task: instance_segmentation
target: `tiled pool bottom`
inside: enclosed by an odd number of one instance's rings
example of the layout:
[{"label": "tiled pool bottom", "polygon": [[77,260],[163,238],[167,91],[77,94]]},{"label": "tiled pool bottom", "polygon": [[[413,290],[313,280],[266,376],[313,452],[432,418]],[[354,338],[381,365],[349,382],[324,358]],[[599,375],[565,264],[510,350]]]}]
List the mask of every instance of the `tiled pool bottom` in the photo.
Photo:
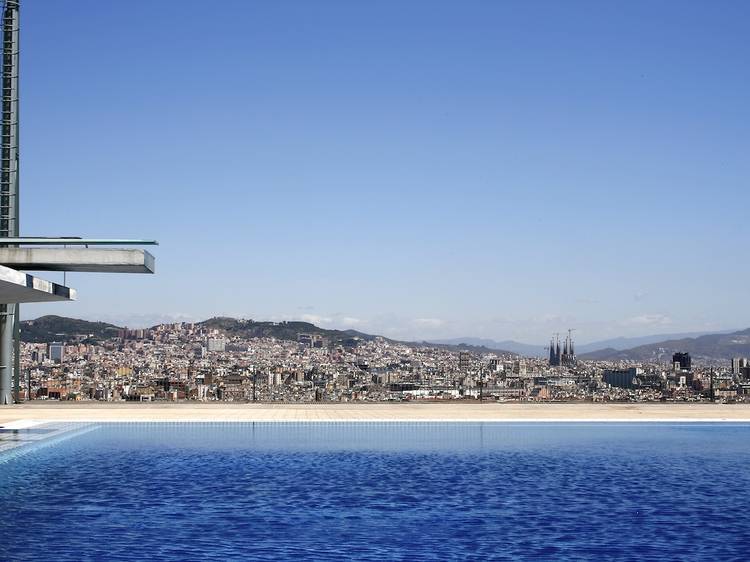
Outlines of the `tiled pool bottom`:
[{"label": "tiled pool bottom", "polygon": [[746,560],[750,539],[747,511],[750,501],[750,424],[560,424],[466,423],[444,424],[297,423],[147,424],[132,423],[38,428],[55,435],[0,454],[0,560],[453,560],[572,559]]}]

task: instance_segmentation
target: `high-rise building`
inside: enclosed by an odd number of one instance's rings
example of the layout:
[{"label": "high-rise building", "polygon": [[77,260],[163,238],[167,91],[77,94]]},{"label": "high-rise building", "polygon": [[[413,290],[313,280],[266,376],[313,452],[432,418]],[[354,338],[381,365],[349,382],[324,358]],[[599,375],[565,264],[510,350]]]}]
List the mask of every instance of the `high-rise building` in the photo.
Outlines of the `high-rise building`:
[{"label": "high-rise building", "polygon": [[513,362],[513,373],[520,376],[525,376],[527,373],[527,368],[525,360],[521,358]]},{"label": "high-rise building", "polygon": [[49,346],[48,352],[50,359],[56,363],[62,363],[64,360],[64,344],[59,342],[51,342]]},{"label": "high-rise building", "polygon": [[222,338],[209,338],[207,341],[207,350],[210,352],[224,352],[226,349],[226,339]]},{"label": "high-rise building", "polygon": [[675,370],[690,371],[691,369],[691,358],[689,353],[685,352],[678,352],[673,354],[672,361]]},{"label": "high-rise building", "polygon": [[459,370],[464,371],[469,370],[470,361],[470,357],[471,357],[470,353],[462,350],[459,354]]},{"label": "high-rise building", "polygon": [[741,374],[743,369],[750,366],[750,364],[746,358],[741,358],[732,358],[731,363],[731,369],[733,374]]}]

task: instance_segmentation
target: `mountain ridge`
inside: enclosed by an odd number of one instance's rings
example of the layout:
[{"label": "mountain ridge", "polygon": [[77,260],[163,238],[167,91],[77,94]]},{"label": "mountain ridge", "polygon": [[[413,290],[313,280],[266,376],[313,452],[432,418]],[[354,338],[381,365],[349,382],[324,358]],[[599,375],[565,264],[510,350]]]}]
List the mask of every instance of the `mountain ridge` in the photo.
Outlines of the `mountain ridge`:
[{"label": "mountain ridge", "polygon": [[[239,336],[249,339],[269,337],[290,341],[296,341],[300,333],[319,335],[335,343],[354,343],[355,339],[370,341],[381,338],[387,341],[418,347],[441,347],[451,349],[473,351],[479,353],[515,354],[509,351],[490,349],[478,346],[462,345],[453,346],[412,341],[400,341],[351,329],[344,330],[326,329],[304,321],[285,321],[279,322],[246,320],[228,317],[214,317],[194,323],[230,336]],[[118,331],[125,328],[110,323],[72,318],[55,315],[46,315],[35,319],[21,321],[21,340],[28,343],[48,343],[56,341],[78,341],[86,343],[94,343],[116,336]],[[157,324],[148,329],[154,329],[163,324]]]},{"label": "mountain ridge", "polygon": [[614,361],[618,360],[639,361],[671,362],[672,354],[678,352],[687,352],[695,359],[728,360],[734,357],[750,357],[750,328],[728,333],[720,333],[708,334],[693,338],[683,338],[663,341],[623,350],[605,349],[580,355],[580,359],[591,360]]},{"label": "mountain ridge", "polygon": [[72,339],[85,342],[102,340],[115,336],[120,327],[105,322],[91,321],[55,315],[46,315],[32,320],[24,320],[20,321],[21,333],[21,340],[30,343],[47,343]]},{"label": "mountain ridge", "polygon": [[[714,334],[728,334],[738,330],[722,330],[724,331],[666,333],[641,336],[626,337],[622,336],[576,345],[576,352],[580,355],[607,349],[615,351],[625,350],[645,345],[678,339],[691,338]],[[463,337],[438,340],[430,340],[430,343],[457,345],[464,344],[483,346],[489,349],[503,349],[526,356],[543,358],[547,356],[547,346],[531,344],[510,340],[498,341],[486,338]]]},{"label": "mountain ridge", "polygon": [[[337,343],[352,343],[356,339],[371,341],[377,338],[396,343],[414,346],[426,346],[483,353],[544,357],[547,352],[537,346],[507,340],[503,342],[479,338],[455,338],[448,340],[424,341],[400,341],[351,329],[345,330],[326,329],[305,321],[290,321],[278,322],[245,320],[227,317],[214,317],[195,323],[217,330],[229,336],[236,335],[251,339],[262,337],[273,337],[284,340],[296,341],[299,333],[317,334]],[[673,352],[688,352],[696,359],[718,359],[725,360],[740,356],[750,357],[750,328],[728,332],[715,332],[692,337],[676,337],[623,349],[610,345],[603,345],[613,342],[622,345],[627,342],[653,340],[661,335],[644,336],[635,338],[618,338],[577,346],[579,357],[584,360],[615,361],[619,360],[669,362]],[[55,315],[46,315],[35,319],[21,321],[21,341],[32,343],[47,343],[55,341],[77,341],[93,343],[116,336],[121,327],[107,322],[91,321]],[[586,352],[586,347],[603,344],[601,348]]]}]

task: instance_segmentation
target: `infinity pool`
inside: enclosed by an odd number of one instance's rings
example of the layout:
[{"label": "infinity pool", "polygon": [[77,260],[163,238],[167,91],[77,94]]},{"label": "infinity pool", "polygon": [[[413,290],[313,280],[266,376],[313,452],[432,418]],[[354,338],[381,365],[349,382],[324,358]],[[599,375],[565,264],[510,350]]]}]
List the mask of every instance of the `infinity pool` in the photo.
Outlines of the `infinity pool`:
[{"label": "infinity pool", "polygon": [[750,547],[750,424],[562,424],[460,423],[433,424],[305,423],[141,424],[131,423],[38,428],[37,438],[0,451],[0,560],[404,560],[619,559],[746,560]]}]

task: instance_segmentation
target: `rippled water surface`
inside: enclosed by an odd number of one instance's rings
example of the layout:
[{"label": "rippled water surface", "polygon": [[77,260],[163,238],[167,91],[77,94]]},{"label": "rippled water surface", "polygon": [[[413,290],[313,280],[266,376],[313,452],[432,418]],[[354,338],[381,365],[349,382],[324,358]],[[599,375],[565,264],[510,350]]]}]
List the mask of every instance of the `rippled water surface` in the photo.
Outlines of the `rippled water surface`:
[{"label": "rippled water surface", "polygon": [[750,556],[750,425],[578,424],[113,424],[90,427],[67,439],[0,457],[0,560],[276,560],[280,559],[357,560],[665,559],[674,560],[747,560]]}]

